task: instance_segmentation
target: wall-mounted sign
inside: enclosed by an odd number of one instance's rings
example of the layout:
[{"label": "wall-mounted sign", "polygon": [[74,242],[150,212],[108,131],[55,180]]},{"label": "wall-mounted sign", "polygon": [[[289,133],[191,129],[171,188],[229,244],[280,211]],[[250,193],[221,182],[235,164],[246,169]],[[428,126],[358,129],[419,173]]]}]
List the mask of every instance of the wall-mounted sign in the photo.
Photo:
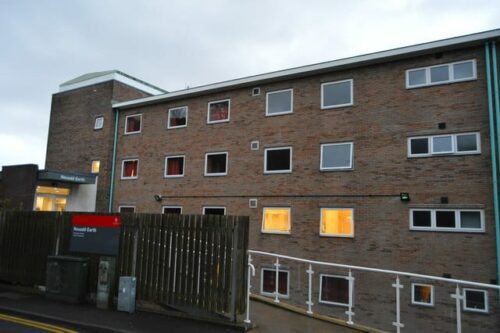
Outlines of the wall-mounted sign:
[{"label": "wall-mounted sign", "polygon": [[120,220],[120,216],[110,215],[100,215],[83,214],[79,215],[73,215],[72,220],[72,232],[70,246],[70,251],[75,252],[93,253],[97,254],[114,256],[118,254],[119,244],[120,228],[121,224]]}]

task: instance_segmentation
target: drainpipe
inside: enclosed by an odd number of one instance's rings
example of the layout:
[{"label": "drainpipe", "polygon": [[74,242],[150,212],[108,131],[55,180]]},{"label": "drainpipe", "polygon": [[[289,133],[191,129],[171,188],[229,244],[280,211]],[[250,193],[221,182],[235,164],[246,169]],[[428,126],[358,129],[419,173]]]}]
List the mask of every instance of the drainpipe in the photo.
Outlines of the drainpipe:
[{"label": "drainpipe", "polygon": [[[496,133],[497,139],[495,148],[498,153],[498,146],[500,143],[500,105],[498,73],[497,59],[496,48],[496,44],[494,40],[492,43],[492,50],[493,82],[495,105]],[[496,228],[497,254],[497,284],[500,284],[500,219],[498,191],[498,179],[497,182],[496,216]]]},{"label": "drainpipe", "polygon": [[[496,254],[497,260],[496,264],[497,270],[497,284],[500,284],[500,226],[498,192],[498,187],[497,154],[498,150],[496,134],[499,134],[495,127],[495,118],[493,108],[492,84],[496,85],[495,92],[496,112],[496,119],[499,120],[498,90],[498,82],[495,78],[493,83],[492,83],[490,58],[490,44],[488,41],[485,45],[486,70],[488,105],[491,154],[492,169],[494,216],[495,224]],[[498,77],[497,76],[495,43],[492,45],[493,51],[493,72],[494,78]],[[500,126],[497,122],[496,127]]]},{"label": "drainpipe", "polygon": [[118,129],[119,111],[117,108],[115,111],[115,123],[114,130],[113,147],[112,156],[111,175],[109,193],[109,197],[108,212],[111,213],[112,211],[112,207],[114,192],[115,169],[116,167],[116,153],[117,149],[118,133]]}]

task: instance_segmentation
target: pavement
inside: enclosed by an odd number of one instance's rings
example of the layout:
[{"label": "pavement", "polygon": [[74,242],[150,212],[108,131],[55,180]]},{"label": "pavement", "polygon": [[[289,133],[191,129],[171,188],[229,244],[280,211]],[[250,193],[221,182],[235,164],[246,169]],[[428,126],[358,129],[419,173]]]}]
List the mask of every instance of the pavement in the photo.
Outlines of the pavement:
[{"label": "pavement", "polygon": [[[0,329],[8,323],[2,322],[1,316],[13,316],[59,326],[79,332],[110,332],[127,333],[138,332],[143,333],[168,331],[170,333],[180,332],[233,333],[245,331],[242,327],[217,324],[147,312],[139,311],[131,314],[114,310],[105,310],[97,309],[93,304],[69,304],[48,299],[41,294],[37,294],[32,291],[0,285]],[[301,333],[317,333],[328,332],[349,333],[358,332],[350,328],[340,326],[291,312],[257,301],[251,301],[251,320],[255,327],[248,332],[255,333],[278,333],[282,332]]]}]

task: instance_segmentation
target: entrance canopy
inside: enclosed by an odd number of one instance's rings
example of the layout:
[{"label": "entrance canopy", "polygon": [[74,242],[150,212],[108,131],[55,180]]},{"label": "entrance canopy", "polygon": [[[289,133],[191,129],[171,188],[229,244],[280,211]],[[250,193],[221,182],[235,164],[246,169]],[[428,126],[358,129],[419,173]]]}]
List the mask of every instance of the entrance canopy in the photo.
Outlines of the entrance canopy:
[{"label": "entrance canopy", "polygon": [[38,170],[38,180],[43,180],[63,182],[67,183],[80,184],[96,184],[96,176],[91,174],[78,173],[70,172],[65,172],[50,170]]}]

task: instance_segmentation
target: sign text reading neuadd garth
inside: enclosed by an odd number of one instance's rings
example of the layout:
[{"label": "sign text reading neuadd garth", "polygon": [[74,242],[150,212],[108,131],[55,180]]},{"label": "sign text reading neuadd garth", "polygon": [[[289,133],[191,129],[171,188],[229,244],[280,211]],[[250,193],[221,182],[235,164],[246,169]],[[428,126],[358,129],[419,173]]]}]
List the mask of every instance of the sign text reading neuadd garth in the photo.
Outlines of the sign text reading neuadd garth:
[{"label": "sign text reading neuadd garth", "polygon": [[104,255],[117,255],[118,251],[120,230],[120,217],[115,215],[100,215],[82,214],[80,215],[73,215],[72,220],[72,234],[70,246],[70,251],[75,252],[94,253]]}]

